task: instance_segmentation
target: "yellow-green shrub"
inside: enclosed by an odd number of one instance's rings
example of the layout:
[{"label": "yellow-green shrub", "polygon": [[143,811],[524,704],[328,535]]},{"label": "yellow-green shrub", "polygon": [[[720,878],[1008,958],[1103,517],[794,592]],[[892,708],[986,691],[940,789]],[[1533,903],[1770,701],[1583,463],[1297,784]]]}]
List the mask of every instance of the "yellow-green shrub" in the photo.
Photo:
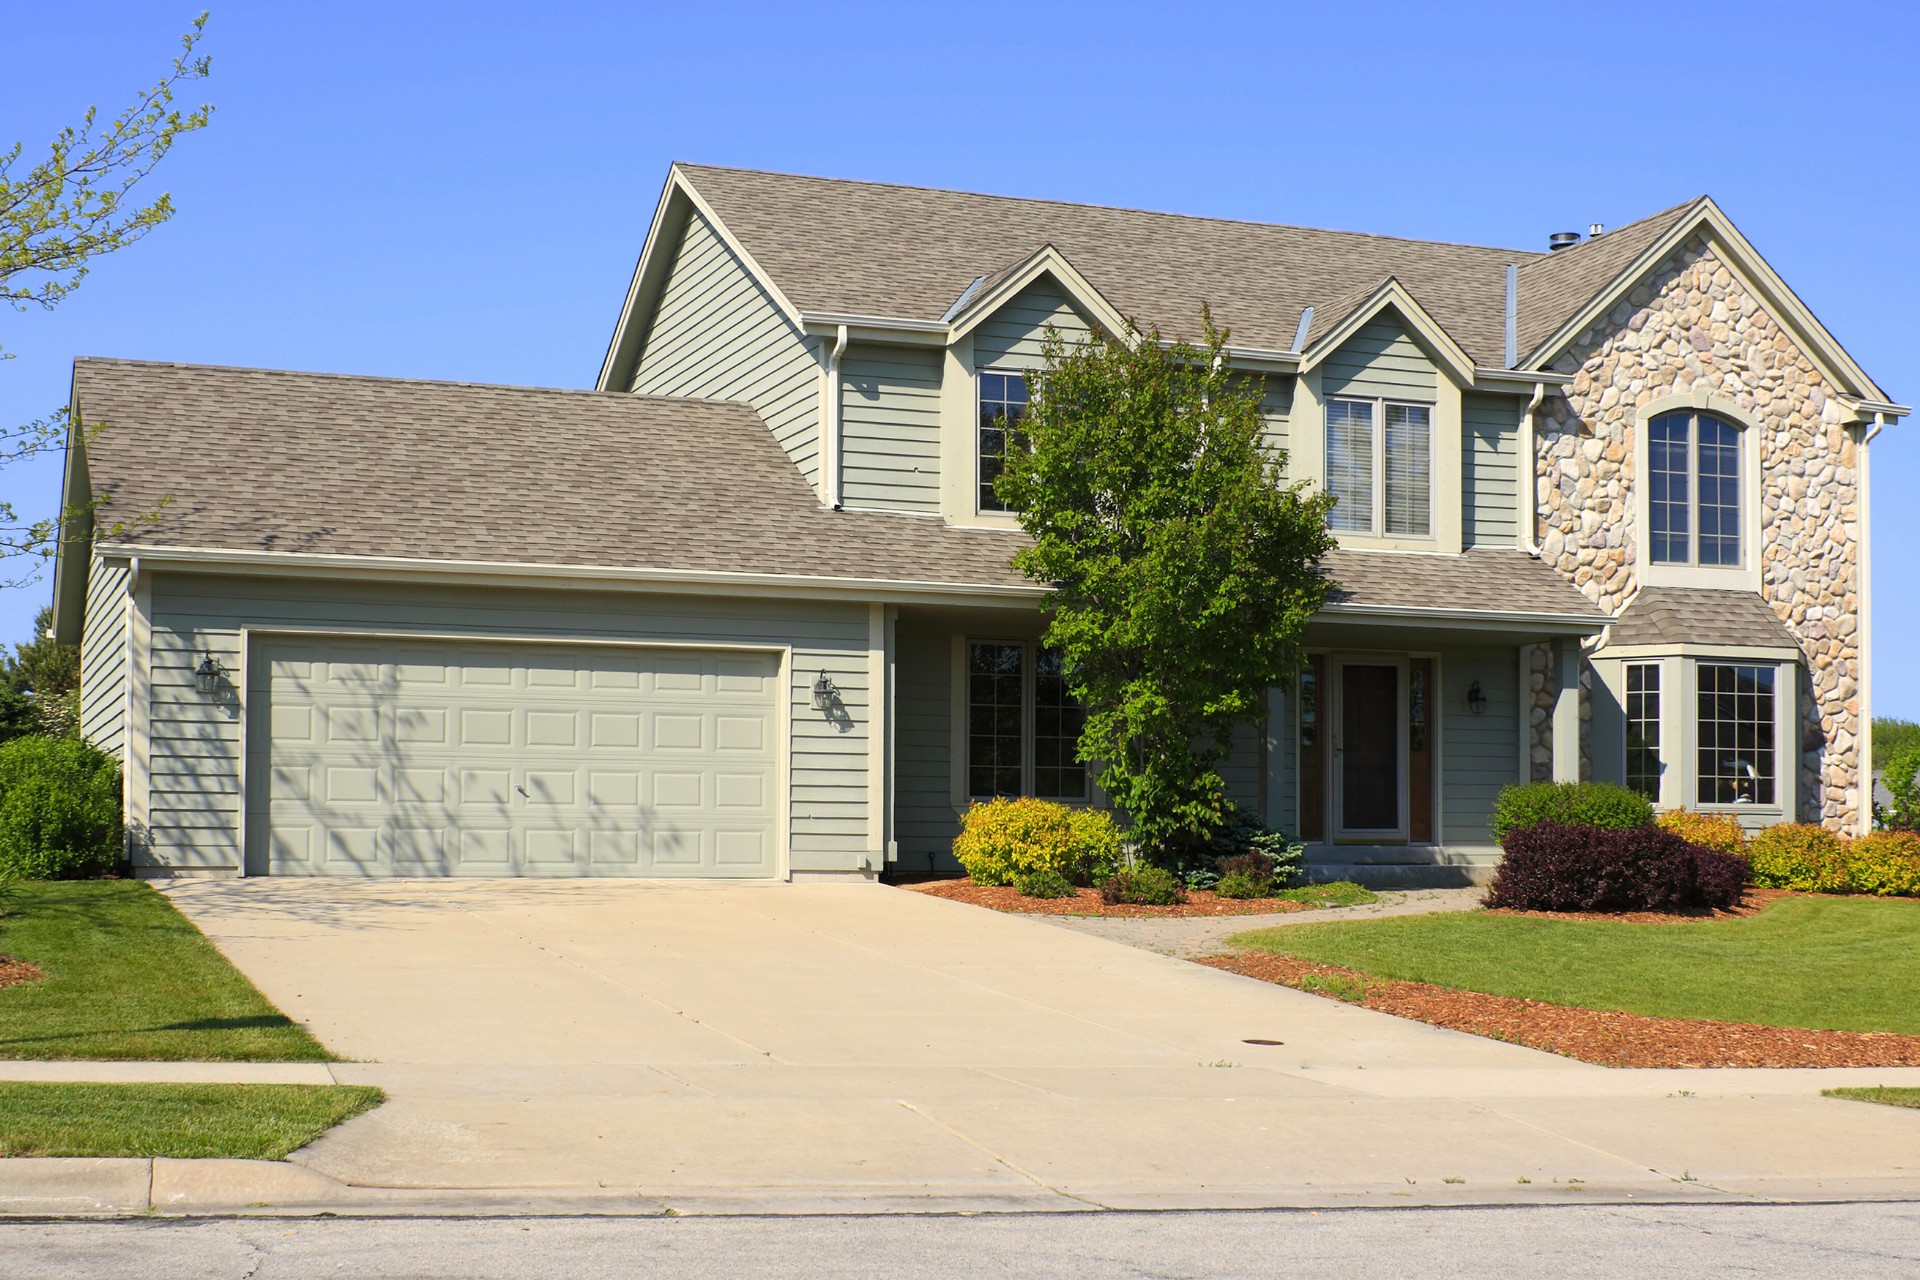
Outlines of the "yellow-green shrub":
[{"label": "yellow-green shrub", "polygon": [[1849,843],[1846,849],[1848,886],[1853,892],[1885,896],[1920,896],[1920,833],[1909,831],[1885,831],[1873,833]]},{"label": "yellow-green shrub", "polygon": [[1744,829],[1734,815],[1701,813],[1674,808],[1661,813],[1656,820],[1659,826],[1680,836],[1690,844],[1711,848],[1734,854],[1746,854],[1748,841]]},{"label": "yellow-green shrub", "polygon": [[964,816],[961,835],[954,842],[954,853],[975,883],[986,885],[1010,885],[1017,877],[1052,871],[1073,884],[1086,885],[1111,875],[1121,862],[1121,837],[1108,812],[1029,798],[1001,799],[973,804]]},{"label": "yellow-green shrub", "polygon": [[1842,839],[1825,828],[1814,824],[1786,823],[1768,828],[1750,839],[1746,850],[1755,886],[1818,893],[1846,892],[1849,888],[1848,861]]}]

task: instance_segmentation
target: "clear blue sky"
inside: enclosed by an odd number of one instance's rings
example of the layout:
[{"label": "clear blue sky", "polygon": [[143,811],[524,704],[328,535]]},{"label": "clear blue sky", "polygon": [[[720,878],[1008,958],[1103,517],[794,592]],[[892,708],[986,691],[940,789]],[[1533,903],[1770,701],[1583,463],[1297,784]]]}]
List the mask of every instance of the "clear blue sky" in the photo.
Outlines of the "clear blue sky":
[{"label": "clear blue sky", "polygon": [[[23,422],[63,403],[77,354],[563,386],[591,384],[669,162],[677,159],[1533,248],[1555,230],[1619,224],[1707,191],[1897,401],[1920,400],[1920,96],[1913,71],[1920,19],[1905,5],[1473,4],[814,4],[388,3],[215,4],[206,42],[215,75],[196,91],[219,107],[212,127],[184,141],[156,178],[180,214],[141,246],[107,260],[57,313],[0,314],[0,419]],[[112,112],[159,73],[200,4],[145,0],[136,3],[8,6],[0,142],[25,141],[30,158],[90,102]],[[1920,624],[1920,450],[1906,422],[1882,435],[1874,453],[1876,711],[1920,719],[1920,674],[1911,637]],[[33,514],[57,505],[57,462],[0,471],[0,491]],[[23,638],[49,584],[0,593],[0,637]]]}]

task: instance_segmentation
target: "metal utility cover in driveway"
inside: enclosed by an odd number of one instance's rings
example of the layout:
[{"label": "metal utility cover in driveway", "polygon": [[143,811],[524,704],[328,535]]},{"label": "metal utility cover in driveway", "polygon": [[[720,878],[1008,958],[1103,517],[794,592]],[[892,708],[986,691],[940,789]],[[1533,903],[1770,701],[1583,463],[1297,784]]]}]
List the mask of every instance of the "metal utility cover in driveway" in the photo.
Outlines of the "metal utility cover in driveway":
[{"label": "metal utility cover in driveway", "polygon": [[249,750],[249,871],[279,875],[386,875],[771,877],[779,864],[779,656],[775,653],[546,644],[265,637],[257,641],[250,674],[255,715]]}]

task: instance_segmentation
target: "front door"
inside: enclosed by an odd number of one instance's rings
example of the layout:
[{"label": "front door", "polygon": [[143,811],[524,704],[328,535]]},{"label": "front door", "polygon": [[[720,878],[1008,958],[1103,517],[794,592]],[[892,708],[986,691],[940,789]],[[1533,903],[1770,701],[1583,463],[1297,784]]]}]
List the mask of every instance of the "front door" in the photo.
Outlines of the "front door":
[{"label": "front door", "polygon": [[1406,717],[1407,663],[1403,660],[1379,657],[1341,658],[1334,663],[1333,806],[1333,838],[1351,841],[1394,841],[1407,839],[1407,756]]}]

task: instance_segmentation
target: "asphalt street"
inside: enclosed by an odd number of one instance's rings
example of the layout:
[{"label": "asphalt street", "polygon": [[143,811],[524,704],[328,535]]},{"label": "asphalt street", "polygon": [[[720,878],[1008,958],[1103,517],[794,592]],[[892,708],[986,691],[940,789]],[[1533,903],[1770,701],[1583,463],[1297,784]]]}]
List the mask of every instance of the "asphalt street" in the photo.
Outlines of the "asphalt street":
[{"label": "asphalt street", "polygon": [[890,1277],[1223,1277],[1262,1276],[1363,1278],[1539,1276],[1568,1277],[1920,1277],[1920,1204],[1734,1205],[1152,1213],[1021,1214],[993,1216],[582,1218],[550,1219],[222,1219],[0,1223],[0,1272],[10,1280],[139,1277],[143,1280],[277,1280],[308,1277],[587,1280],[602,1277]]}]

